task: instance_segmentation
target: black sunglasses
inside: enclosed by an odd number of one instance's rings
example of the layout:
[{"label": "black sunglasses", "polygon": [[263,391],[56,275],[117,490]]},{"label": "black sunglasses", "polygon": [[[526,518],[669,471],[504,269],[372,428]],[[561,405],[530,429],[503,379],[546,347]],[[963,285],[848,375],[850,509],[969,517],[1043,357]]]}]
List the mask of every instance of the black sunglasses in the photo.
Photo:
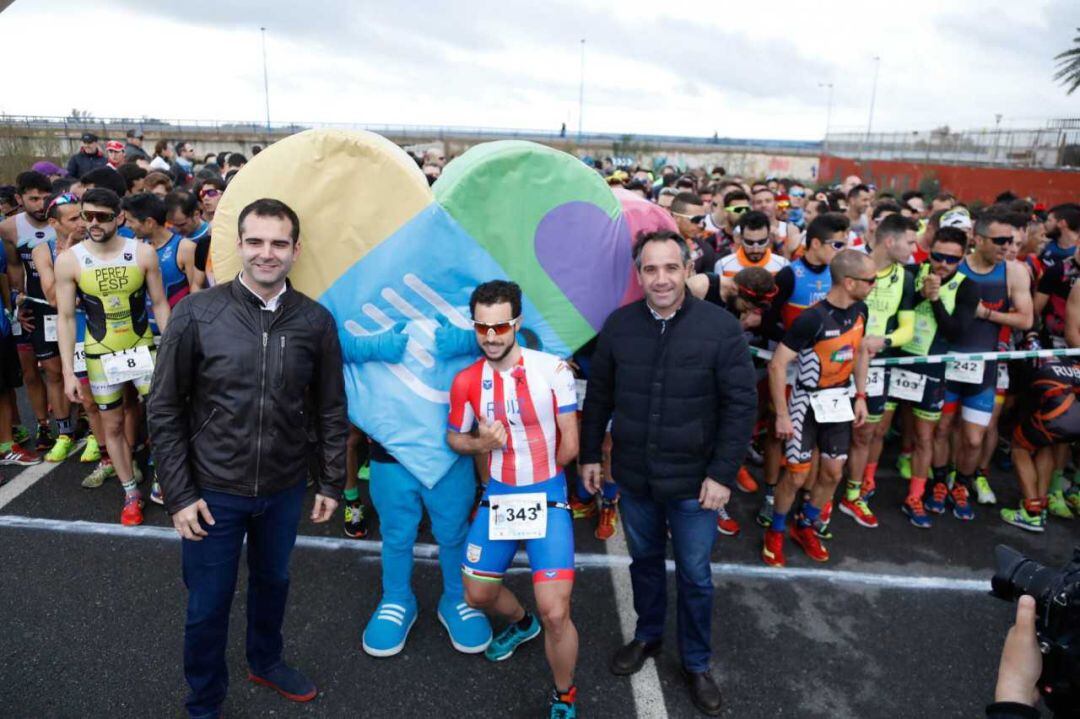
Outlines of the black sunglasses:
[{"label": "black sunglasses", "polygon": [[740,241],[744,246],[751,247],[763,247],[767,246],[770,242],[770,238],[765,238],[758,240],[750,240],[745,238]]},{"label": "black sunglasses", "polygon": [[864,282],[871,286],[873,286],[876,282],[877,277],[866,278],[854,276],[846,276],[849,278],[858,281]]},{"label": "black sunglasses", "polygon": [[1012,242],[1014,238],[1011,234],[1006,236],[994,236],[984,238],[987,239],[997,246],[1004,246]]},{"label": "black sunglasses", "polygon": [[959,263],[964,258],[961,256],[954,256],[938,252],[931,252],[930,256],[933,261],[938,262],[942,262],[950,265]]}]

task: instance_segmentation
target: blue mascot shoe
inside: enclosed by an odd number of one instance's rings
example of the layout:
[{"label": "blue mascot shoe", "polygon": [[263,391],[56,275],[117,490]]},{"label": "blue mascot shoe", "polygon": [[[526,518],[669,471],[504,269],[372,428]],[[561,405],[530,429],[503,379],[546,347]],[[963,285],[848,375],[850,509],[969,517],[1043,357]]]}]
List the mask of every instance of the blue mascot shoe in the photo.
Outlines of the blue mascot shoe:
[{"label": "blue mascot shoe", "polygon": [[492,639],[492,631],[489,621],[484,613],[467,605],[463,600],[455,602],[444,596],[440,601],[438,609],[438,619],[448,632],[452,646],[461,653],[476,654],[485,651]]},{"label": "blue mascot shoe", "polygon": [[417,612],[415,602],[409,605],[383,601],[379,605],[363,632],[362,645],[365,652],[373,657],[387,657],[395,655],[403,649],[410,631],[416,620]]}]

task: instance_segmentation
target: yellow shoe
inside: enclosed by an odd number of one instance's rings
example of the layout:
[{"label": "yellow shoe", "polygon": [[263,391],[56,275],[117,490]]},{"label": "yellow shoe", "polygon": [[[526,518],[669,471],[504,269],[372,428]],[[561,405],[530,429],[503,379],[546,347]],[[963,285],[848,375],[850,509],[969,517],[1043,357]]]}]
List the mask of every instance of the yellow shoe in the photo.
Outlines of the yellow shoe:
[{"label": "yellow shoe", "polygon": [[80,463],[96,463],[100,461],[101,457],[101,453],[99,443],[94,435],[91,433],[87,435],[85,447],[80,457]]},{"label": "yellow shoe", "polygon": [[70,435],[62,434],[57,437],[53,446],[45,456],[45,461],[52,463],[64,462],[74,449],[74,440]]}]

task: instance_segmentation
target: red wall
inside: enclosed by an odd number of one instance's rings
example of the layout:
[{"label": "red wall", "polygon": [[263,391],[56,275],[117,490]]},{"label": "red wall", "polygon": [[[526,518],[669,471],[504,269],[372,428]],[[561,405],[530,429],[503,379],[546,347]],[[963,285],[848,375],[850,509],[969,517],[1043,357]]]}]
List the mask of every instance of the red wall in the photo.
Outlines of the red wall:
[{"label": "red wall", "polygon": [[1060,203],[1080,201],[1080,171],[997,168],[929,164],[910,162],[874,160],[862,161],[823,155],[819,163],[819,177],[822,182],[839,183],[848,175],[857,175],[866,182],[900,191],[917,188],[924,177],[930,176],[939,181],[942,189],[952,193],[965,202],[979,200],[988,203],[1006,189],[1022,197],[1029,196],[1049,207]]}]

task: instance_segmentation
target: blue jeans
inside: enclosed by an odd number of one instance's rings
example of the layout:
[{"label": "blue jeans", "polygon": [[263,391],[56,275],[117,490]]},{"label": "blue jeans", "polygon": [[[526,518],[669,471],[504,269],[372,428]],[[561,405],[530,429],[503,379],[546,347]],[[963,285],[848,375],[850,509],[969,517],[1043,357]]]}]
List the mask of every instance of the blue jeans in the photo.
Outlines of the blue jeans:
[{"label": "blue jeans", "polygon": [[265,497],[246,497],[206,490],[201,493],[215,521],[214,525],[201,524],[207,535],[200,541],[182,540],[183,578],[189,593],[184,643],[184,662],[185,676],[191,689],[186,706],[191,717],[217,717],[229,686],[226,653],[229,616],[238,573],[240,556],[246,534],[248,570],[246,657],[251,671],[261,674],[275,667],[281,660],[283,641],[281,632],[289,586],[288,567],[306,491],[305,481],[299,481],[296,487]]},{"label": "blue jeans", "polygon": [[713,601],[713,584],[709,557],[716,537],[717,512],[702,509],[696,498],[663,502],[628,492],[621,491],[620,507],[632,562],[630,568],[635,610],[638,616],[634,639],[649,643],[662,639],[666,614],[666,555],[667,531],[670,527],[676,569],[678,646],[684,667],[691,672],[708,671],[711,653],[711,621]]}]

